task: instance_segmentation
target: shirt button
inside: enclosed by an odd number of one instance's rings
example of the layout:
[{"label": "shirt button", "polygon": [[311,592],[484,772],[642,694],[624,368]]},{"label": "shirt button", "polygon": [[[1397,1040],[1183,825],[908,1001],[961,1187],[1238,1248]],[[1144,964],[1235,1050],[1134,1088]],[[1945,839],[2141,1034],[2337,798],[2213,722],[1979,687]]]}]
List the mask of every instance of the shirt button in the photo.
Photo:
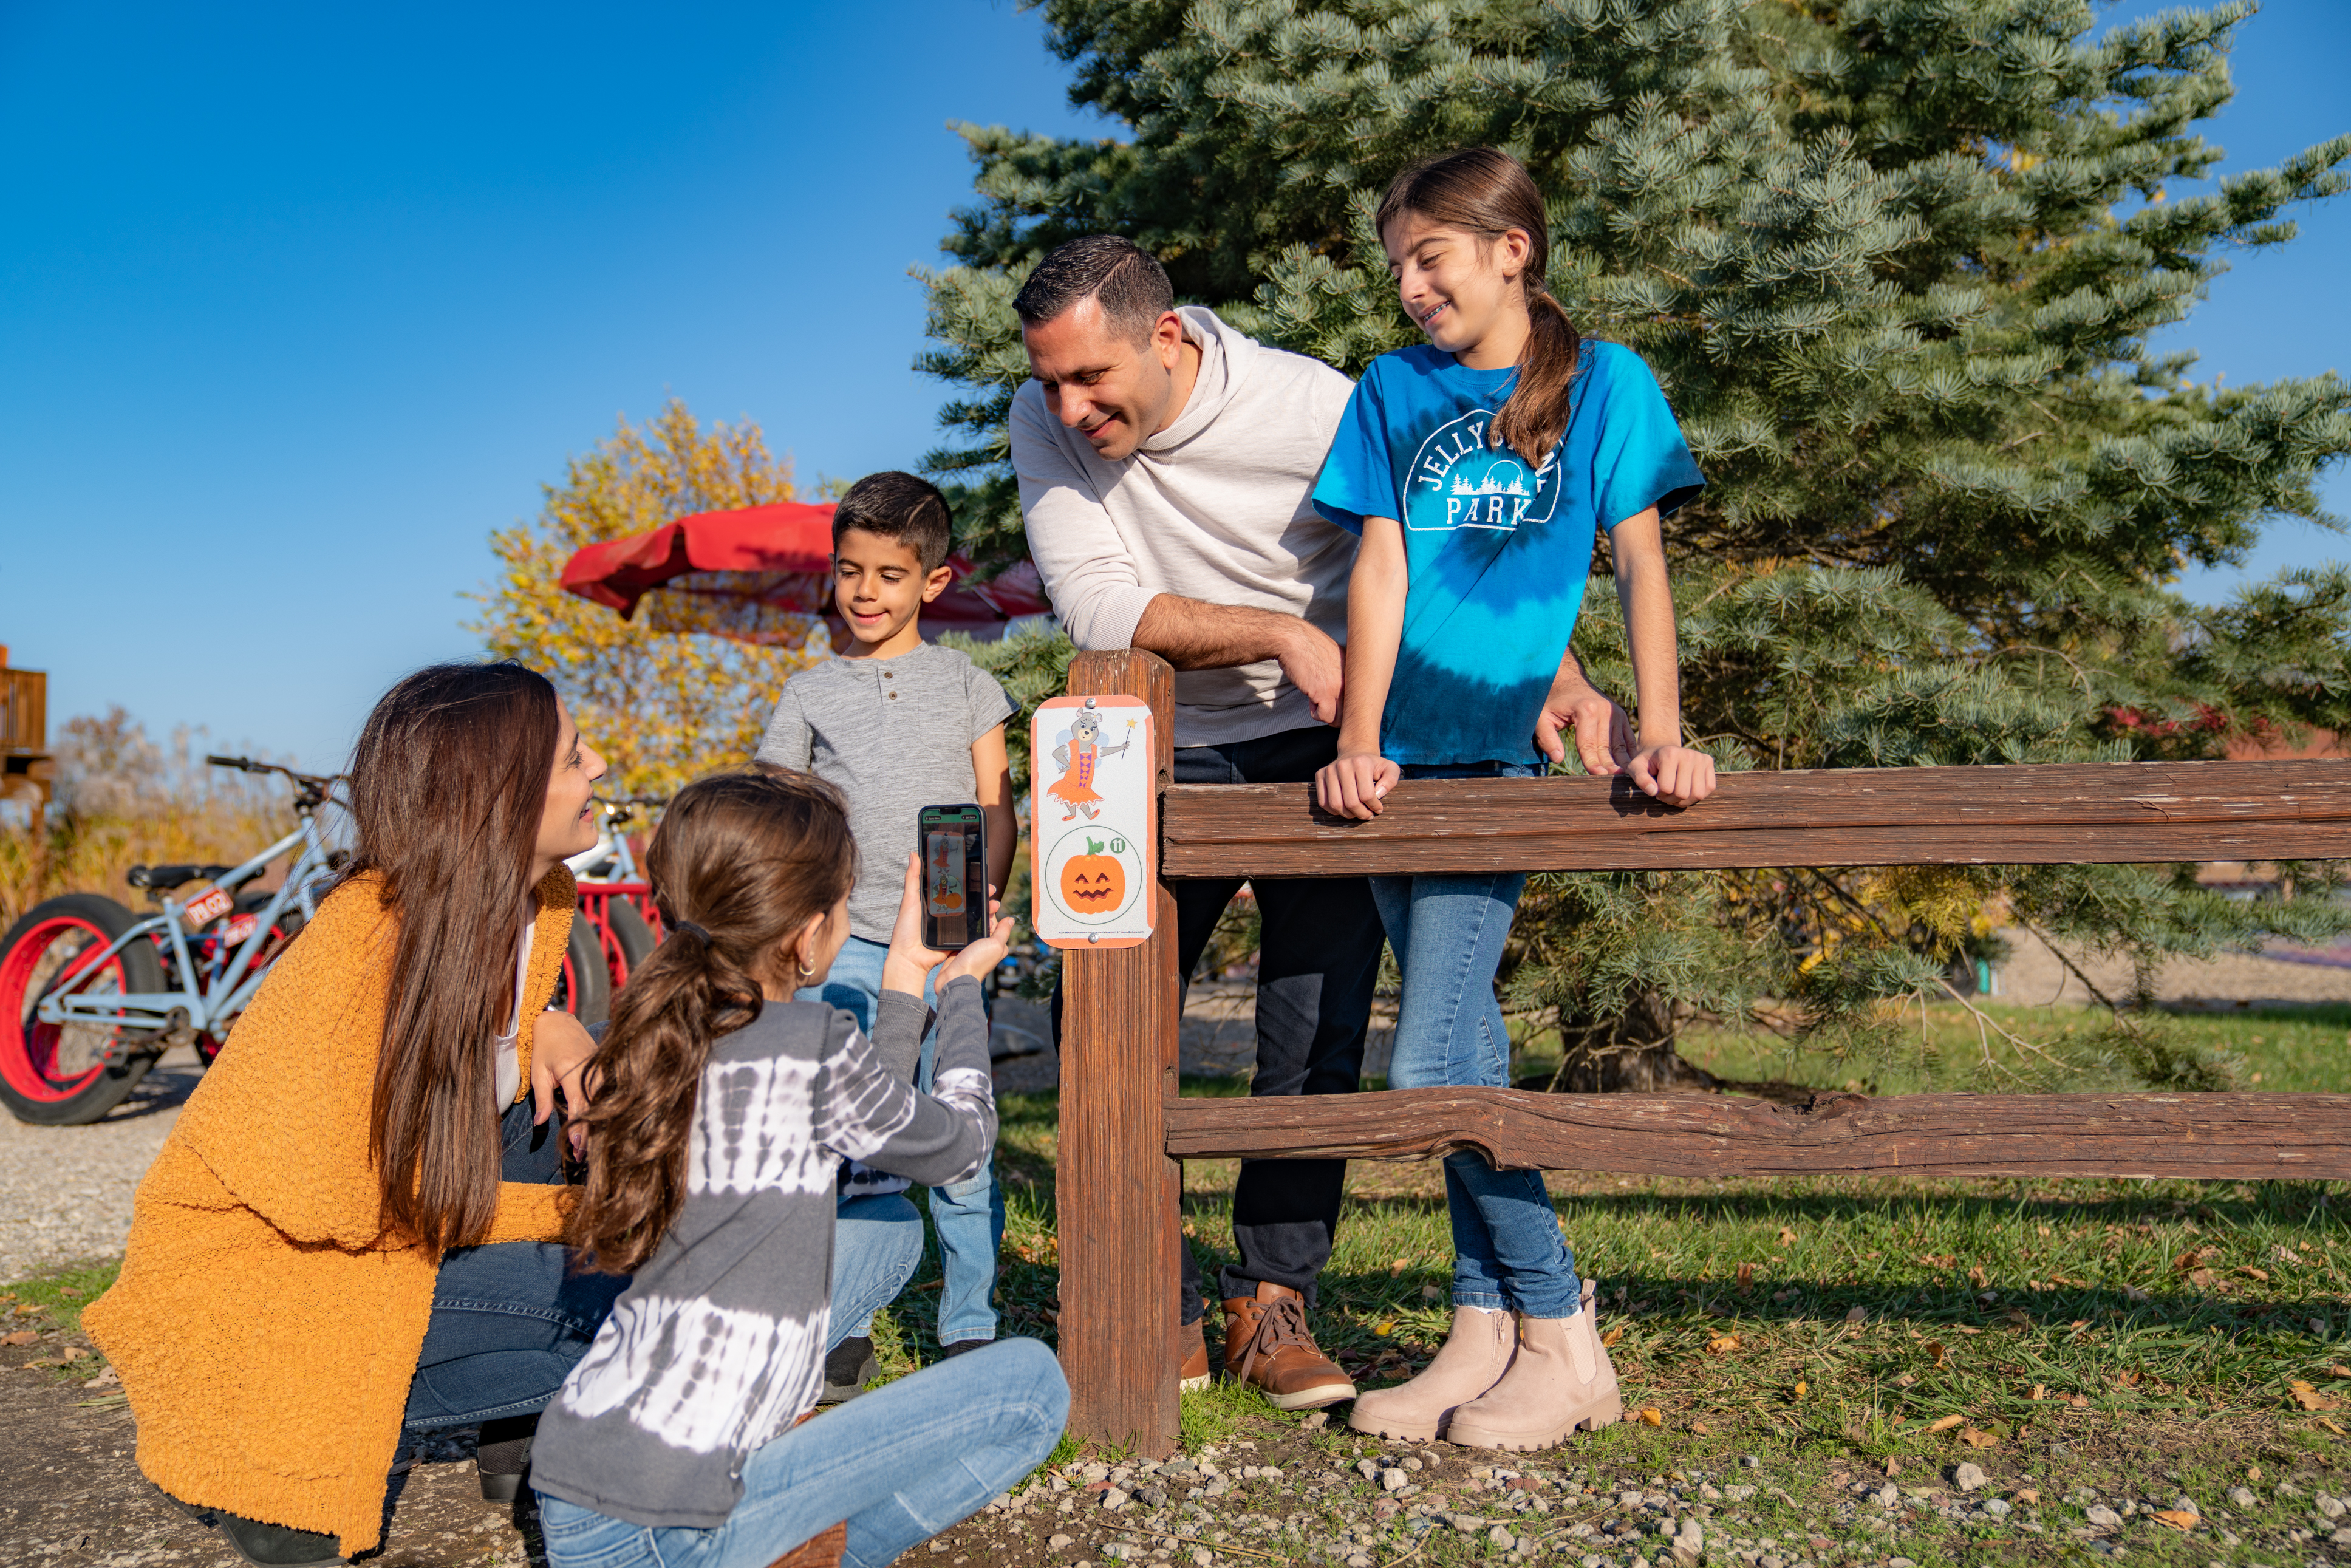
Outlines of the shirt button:
[{"label": "shirt button", "polygon": [[883,678],[886,680],[894,679],[894,672],[884,672]]},{"label": "shirt button", "polygon": [[898,694],[893,690],[887,694],[889,700],[897,700]]}]

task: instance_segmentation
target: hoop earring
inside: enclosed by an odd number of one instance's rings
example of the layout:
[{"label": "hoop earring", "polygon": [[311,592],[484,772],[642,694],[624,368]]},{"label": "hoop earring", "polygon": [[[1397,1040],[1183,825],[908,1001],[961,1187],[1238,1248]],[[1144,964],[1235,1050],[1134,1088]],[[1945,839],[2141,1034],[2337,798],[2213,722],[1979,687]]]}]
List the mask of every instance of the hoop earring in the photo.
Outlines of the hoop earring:
[{"label": "hoop earring", "polygon": [[799,971],[799,977],[804,980],[812,979],[817,972],[813,968],[806,964],[797,953],[795,959]]}]

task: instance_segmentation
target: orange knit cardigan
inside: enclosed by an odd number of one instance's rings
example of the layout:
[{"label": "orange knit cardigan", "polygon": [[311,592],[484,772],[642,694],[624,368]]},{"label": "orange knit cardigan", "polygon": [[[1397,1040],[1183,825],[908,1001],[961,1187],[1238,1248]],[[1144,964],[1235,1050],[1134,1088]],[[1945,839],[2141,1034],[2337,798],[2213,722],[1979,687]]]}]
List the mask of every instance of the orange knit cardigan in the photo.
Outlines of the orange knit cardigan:
[{"label": "orange knit cardigan", "polygon": [[[337,1535],[346,1555],[374,1547],[409,1388],[428,1323],[439,1256],[378,1237],[378,1183],[368,1154],[371,1094],[388,998],[394,918],[380,905],[378,880],[361,877],[331,894],[268,976],[224,1051],[191,1097],[138,1190],[126,1258],[118,1283],[87,1309],[83,1323],[119,1371],[138,1424],[137,1460],[144,1473],[174,1498],[271,1522]],[[553,994],[577,897],[570,873],[559,866],[541,882],[518,1047],[527,1096],[533,1025]],[[488,1242],[558,1238],[559,1187],[503,1184]]]}]

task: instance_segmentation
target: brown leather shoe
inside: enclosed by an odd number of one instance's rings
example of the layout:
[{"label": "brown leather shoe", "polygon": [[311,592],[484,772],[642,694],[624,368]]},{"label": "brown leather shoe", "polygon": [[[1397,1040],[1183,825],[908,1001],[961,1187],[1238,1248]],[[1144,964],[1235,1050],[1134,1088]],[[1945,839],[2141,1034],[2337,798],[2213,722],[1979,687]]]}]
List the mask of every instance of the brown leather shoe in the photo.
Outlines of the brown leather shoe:
[{"label": "brown leather shoe", "polygon": [[1212,1379],[1205,1340],[1203,1321],[1196,1320],[1191,1323],[1179,1325],[1176,1348],[1180,1390],[1196,1391],[1208,1387]]},{"label": "brown leather shoe", "polygon": [[795,1547],[774,1561],[768,1568],[839,1568],[845,1547],[845,1521],[835,1525]]},{"label": "brown leather shoe", "polygon": [[1289,1410],[1318,1408],[1356,1397],[1356,1389],[1345,1374],[1320,1352],[1308,1329],[1302,1295],[1297,1291],[1260,1281],[1253,1297],[1226,1299],[1225,1365],[1228,1377],[1257,1386],[1275,1407]]}]

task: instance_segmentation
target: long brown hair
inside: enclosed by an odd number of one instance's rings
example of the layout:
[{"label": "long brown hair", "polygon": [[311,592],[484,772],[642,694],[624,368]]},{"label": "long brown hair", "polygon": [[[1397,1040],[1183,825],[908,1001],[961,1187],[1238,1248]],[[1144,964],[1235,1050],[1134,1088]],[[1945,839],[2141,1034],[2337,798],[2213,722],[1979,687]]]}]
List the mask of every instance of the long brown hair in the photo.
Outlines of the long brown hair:
[{"label": "long brown hair", "polygon": [[792,982],[781,948],[808,921],[844,898],[856,878],[857,855],[841,800],[830,786],[808,775],[765,769],[697,779],[674,797],[647,850],[646,872],[669,934],[615,999],[611,1025],[595,1058],[596,1092],[581,1118],[588,1130],[585,1185],[567,1220],[565,1240],[579,1252],[583,1269],[632,1273],[650,1260],[685,1197],[690,1131],[704,1070],[714,1040],[755,1020],[762,1011],[762,979],[786,989]]},{"label": "long brown hair", "polygon": [[1550,233],[1545,205],[1529,172],[1512,156],[1495,149],[1479,146],[1424,159],[1395,177],[1376,212],[1375,228],[1384,237],[1390,221],[1405,213],[1479,235],[1489,244],[1515,228],[1528,235],[1530,248],[1521,281],[1531,332],[1511,394],[1492,423],[1490,443],[1511,447],[1533,468],[1546,461],[1566,428],[1582,338],[1546,285]]},{"label": "long brown hair", "polygon": [[449,663],[423,668],[396,684],[370,714],[352,757],[350,799],[357,844],[344,878],[375,873],[382,907],[398,915],[389,998],[371,1109],[370,1154],[378,1176],[382,1229],[438,1252],[486,1234],[497,1204],[499,1153],[494,1046],[514,1004],[517,919],[524,915],[560,724],[555,690],[547,678],[515,663]]}]

